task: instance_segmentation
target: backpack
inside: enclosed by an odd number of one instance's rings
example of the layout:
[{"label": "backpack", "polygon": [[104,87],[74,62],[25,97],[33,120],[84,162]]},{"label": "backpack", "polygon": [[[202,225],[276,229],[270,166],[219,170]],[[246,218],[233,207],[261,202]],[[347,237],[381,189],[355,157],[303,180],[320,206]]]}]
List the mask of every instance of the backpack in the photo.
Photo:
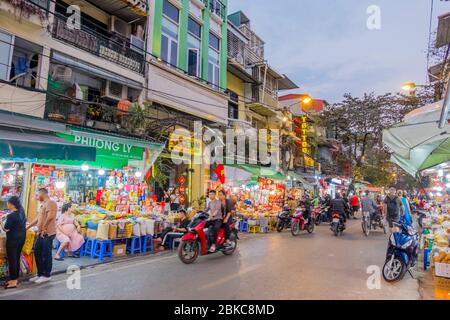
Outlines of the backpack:
[{"label": "backpack", "polygon": [[396,216],[398,212],[398,199],[399,198],[395,197],[392,199],[389,197],[387,197],[387,207],[388,215],[391,216]]}]

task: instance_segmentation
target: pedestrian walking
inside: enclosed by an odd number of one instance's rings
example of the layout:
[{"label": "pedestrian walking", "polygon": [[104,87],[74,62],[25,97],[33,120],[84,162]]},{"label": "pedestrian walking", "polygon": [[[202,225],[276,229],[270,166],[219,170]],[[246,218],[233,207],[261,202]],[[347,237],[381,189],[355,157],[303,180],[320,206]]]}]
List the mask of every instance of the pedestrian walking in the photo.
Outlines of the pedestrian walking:
[{"label": "pedestrian walking", "polygon": [[392,232],[395,232],[397,229],[395,223],[400,223],[400,217],[403,212],[403,206],[402,202],[396,194],[396,190],[395,187],[390,187],[388,191],[388,195],[386,197],[384,201],[384,211],[388,222]]},{"label": "pedestrian walking", "polygon": [[20,200],[17,196],[13,196],[7,200],[7,208],[12,212],[7,216],[4,228],[6,232],[6,251],[8,260],[9,272],[9,280],[5,284],[5,289],[12,289],[17,287],[20,268],[20,260],[22,248],[25,242],[26,234],[26,219],[25,212],[20,202]]},{"label": "pedestrian walking", "polygon": [[56,233],[56,224],[57,206],[56,202],[50,199],[48,190],[44,188],[38,189],[38,199],[41,203],[40,209],[38,213],[37,219],[28,226],[29,229],[37,224],[37,238],[34,249],[37,268],[37,276],[30,279],[31,282],[39,283],[44,283],[51,280],[52,262],[52,248]]}]

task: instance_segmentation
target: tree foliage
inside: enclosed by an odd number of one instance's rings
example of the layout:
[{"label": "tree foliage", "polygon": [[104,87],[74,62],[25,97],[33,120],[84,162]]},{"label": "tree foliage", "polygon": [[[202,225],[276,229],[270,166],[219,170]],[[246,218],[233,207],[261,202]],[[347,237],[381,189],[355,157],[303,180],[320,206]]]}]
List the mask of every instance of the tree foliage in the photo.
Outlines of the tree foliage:
[{"label": "tree foliage", "polygon": [[410,111],[433,101],[432,90],[425,88],[410,95],[388,93],[381,95],[371,93],[365,94],[361,97],[355,97],[350,94],[345,94],[343,101],[328,106],[321,116],[320,121],[322,125],[328,128],[334,128],[336,139],[341,141],[343,145],[343,157],[351,163],[353,178],[359,180],[363,180],[379,186],[384,186],[392,182],[392,165],[389,161],[389,154],[382,142],[382,134],[383,130],[401,122],[404,116]]}]

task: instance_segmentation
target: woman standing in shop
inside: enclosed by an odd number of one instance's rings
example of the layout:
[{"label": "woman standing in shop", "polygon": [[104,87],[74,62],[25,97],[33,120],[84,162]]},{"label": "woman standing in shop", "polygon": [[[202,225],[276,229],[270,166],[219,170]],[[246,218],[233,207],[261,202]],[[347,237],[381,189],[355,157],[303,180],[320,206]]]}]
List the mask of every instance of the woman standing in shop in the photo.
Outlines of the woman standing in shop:
[{"label": "woman standing in shop", "polygon": [[171,195],[170,197],[171,201],[171,211],[175,211],[175,212],[179,210],[180,208],[180,193],[179,188],[175,188],[175,189]]},{"label": "woman standing in shop", "polygon": [[80,227],[77,222],[75,218],[74,211],[70,203],[64,205],[62,209],[62,214],[58,222],[57,226],[57,230],[56,237],[60,244],[59,248],[54,258],[54,259],[58,261],[62,261],[63,259],[61,255],[62,250],[66,250],[69,252],[74,252],[80,249],[84,242],[84,239],[79,232]]},{"label": "woman standing in shop", "polygon": [[10,280],[5,285],[5,289],[11,289],[16,288],[19,276],[20,264],[20,260],[22,248],[25,242],[26,234],[26,221],[25,212],[18,197],[13,196],[7,200],[7,208],[12,211],[7,217],[4,227],[7,236],[6,239],[6,247],[9,269]]}]

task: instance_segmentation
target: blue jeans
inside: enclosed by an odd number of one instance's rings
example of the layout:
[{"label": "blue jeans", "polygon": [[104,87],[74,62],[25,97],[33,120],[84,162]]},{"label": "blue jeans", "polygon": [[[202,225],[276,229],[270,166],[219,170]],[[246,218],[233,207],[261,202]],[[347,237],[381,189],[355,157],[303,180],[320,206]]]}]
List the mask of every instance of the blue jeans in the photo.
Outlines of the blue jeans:
[{"label": "blue jeans", "polygon": [[35,245],[35,254],[37,270],[37,276],[42,277],[50,277],[52,269],[52,248],[53,242],[55,235],[50,236],[46,235],[44,237],[38,236]]}]

